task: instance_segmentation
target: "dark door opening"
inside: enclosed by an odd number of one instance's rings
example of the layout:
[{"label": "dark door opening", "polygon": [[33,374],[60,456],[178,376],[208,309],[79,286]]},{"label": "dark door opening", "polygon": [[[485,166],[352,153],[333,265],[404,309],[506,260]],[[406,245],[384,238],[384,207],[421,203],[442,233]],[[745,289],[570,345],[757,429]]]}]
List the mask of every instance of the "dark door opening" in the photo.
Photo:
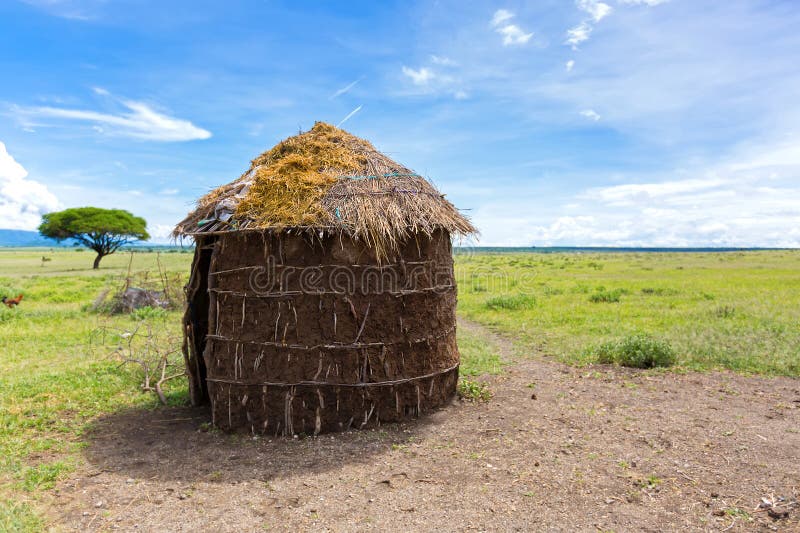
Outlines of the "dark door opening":
[{"label": "dark door opening", "polygon": [[186,287],[187,307],[184,317],[184,352],[189,378],[191,404],[197,406],[208,402],[208,393],[206,380],[207,374],[205,362],[203,357],[209,326],[209,310],[210,298],[208,290],[209,272],[214,249],[214,238],[202,239],[198,238],[190,280]]}]

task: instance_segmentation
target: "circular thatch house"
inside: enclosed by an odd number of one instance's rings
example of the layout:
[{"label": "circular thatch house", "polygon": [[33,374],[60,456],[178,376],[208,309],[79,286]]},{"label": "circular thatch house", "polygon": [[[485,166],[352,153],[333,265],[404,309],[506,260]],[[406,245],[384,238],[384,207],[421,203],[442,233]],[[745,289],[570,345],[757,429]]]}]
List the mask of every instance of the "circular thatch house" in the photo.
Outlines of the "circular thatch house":
[{"label": "circular thatch house", "polygon": [[196,242],[184,321],[184,351],[193,405],[210,403],[214,425],[223,429],[285,435],[343,430],[414,417],[449,400],[455,392],[459,362],[455,330],[456,291],[451,251],[451,236],[472,234],[476,229],[427,180],[378,152],[370,143],[322,122],[309,131],[289,138],[258,157],[240,178],[209,193],[174,231],[176,237],[191,236]]}]

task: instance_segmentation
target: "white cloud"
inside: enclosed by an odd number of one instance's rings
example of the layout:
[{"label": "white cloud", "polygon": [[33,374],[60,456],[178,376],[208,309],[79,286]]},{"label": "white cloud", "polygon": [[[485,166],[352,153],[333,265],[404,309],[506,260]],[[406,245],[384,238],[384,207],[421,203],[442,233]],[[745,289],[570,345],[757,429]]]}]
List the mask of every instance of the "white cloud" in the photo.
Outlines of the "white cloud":
[{"label": "white cloud", "polygon": [[596,121],[594,122],[599,121],[601,117],[598,113],[591,109],[586,109],[588,110],[584,110],[580,111],[580,115],[591,120]]},{"label": "white cloud", "polygon": [[7,151],[4,143],[0,142],[0,213],[2,213],[2,228],[7,229],[16,229],[31,230],[36,228],[41,221],[42,214],[58,209],[59,203],[56,197],[48,190],[46,186],[36,181],[27,179],[28,173]]},{"label": "white cloud", "polygon": [[[612,10],[611,6],[598,0],[575,0],[576,6],[590,16],[592,22],[596,23],[611,14]],[[577,50],[579,44],[588,40],[593,30],[593,27],[589,20],[584,20],[579,24],[567,30],[567,37],[564,43],[571,46],[573,50]]]},{"label": "white cloud", "polygon": [[433,71],[426,67],[422,67],[417,70],[404,66],[402,68],[403,74],[410,78],[415,85],[425,85],[434,79],[435,75]]},{"label": "white cloud", "polygon": [[[530,239],[528,244],[545,245],[654,246],[800,247],[800,186],[796,178],[800,173],[800,150],[791,150],[798,144],[793,140],[784,140],[772,146],[755,146],[741,150],[728,160],[708,169],[685,173],[700,176],[589,188],[576,195],[583,212],[580,216],[556,216],[547,222],[520,219],[516,223],[520,232]],[[501,216],[510,216],[507,208]]]},{"label": "white cloud", "polygon": [[635,5],[641,5],[654,6],[669,2],[671,0],[618,0],[620,4]]},{"label": "white cloud", "polygon": [[355,115],[362,109],[363,105],[360,105],[354,109],[337,124],[337,127],[340,127],[351,118]]},{"label": "white cloud", "polygon": [[565,68],[567,72],[571,72],[573,70],[575,63],[575,61],[574,60],[570,60],[566,62],[565,67]]},{"label": "white cloud", "polygon": [[334,92],[334,93],[328,98],[332,100],[342,95],[347,93],[357,85],[360,81],[362,80],[358,79],[343,87]]},{"label": "white cloud", "polygon": [[516,25],[511,24],[499,28],[495,30],[503,36],[503,45],[506,46],[517,44],[524,44],[528,42],[534,34],[532,33],[526,33]]},{"label": "white cloud", "polygon": [[89,110],[46,107],[13,108],[24,121],[33,118],[46,118],[73,121],[89,122],[98,133],[146,140],[170,142],[207,139],[211,137],[210,132],[193,124],[189,121],[172,117],[156,111],[145,103],[131,100],[120,100],[120,103],[129,111],[113,114]]},{"label": "white cloud", "polygon": [[161,196],[162,195],[175,195],[179,193],[179,189],[173,188],[165,188],[160,191]]},{"label": "white cloud", "polygon": [[494,14],[491,22],[492,26],[498,26],[504,22],[514,17],[513,13],[507,10],[503,9],[498,9]]},{"label": "white cloud", "polygon": [[584,41],[588,40],[593,28],[590,24],[585,21],[567,31],[567,38],[565,43],[571,45],[573,49],[577,49],[577,46]]},{"label": "white cloud", "polygon": [[612,12],[611,6],[598,0],[576,0],[576,6],[581,10],[589,14],[594,22],[598,22],[607,16]]},{"label": "white cloud", "polygon": [[449,58],[444,56],[432,55],[431,54],[430,59],[433,64],[444,66],[456,66],[456,62]]},{"label": "white cloud", "polygon": [[729,167],[732,171],[750,170],[760,168],[770,170],[776,167],[800,167],[800,143],[796,142],[784,142],[775,146],[763,147],[753,151],[750,156],[742,160],[738,160],[732,163]]},{"label": "white cloud", "polygon": [[496,11],[492,19],[491,24],[495,29],[495,31],[503,37],[503,45],[505,46],[526,44],[531,38],[533,33],[527,33],[515,24],[505,24],[513,18],[515,14],[503,9]]},{"label": "white cloud", "polygon": [[467,92],[463,90],[457,90],[454,94],[454,98],[458,100],[464,100],[468,98],[469,96]]},{"label": "white cloud", "polygon": [[602,227],[602,222],[591,216],[578,216],[574,217],[564,216],[557,219],[548,226],[537,226],[529,233],[536,245],[556,245],[566,243],[580,243],[585,246],[598,245],[611,242],[618,242],[629,238],[631,233],[626,227]]},{"label": "white cloud", "polygon": [[626,184],[590,189],[585,194],[586,198],[596,199],[615,206],[627,206],[649,202],[653,200],[668,201],[673,198],[689,194],[696,194],[718,188],[726,184],[726,181],[715,177],[708,177],[701,179],[688,179],[663,182],[638,184]]},{"label": "white cloud", "polygon": [[173,226],[166,224],[155,224],[153,225],[148,225],[147,228],[151,238],[150,241],[157,243],[164,243],[172,241],[172,236]]}]

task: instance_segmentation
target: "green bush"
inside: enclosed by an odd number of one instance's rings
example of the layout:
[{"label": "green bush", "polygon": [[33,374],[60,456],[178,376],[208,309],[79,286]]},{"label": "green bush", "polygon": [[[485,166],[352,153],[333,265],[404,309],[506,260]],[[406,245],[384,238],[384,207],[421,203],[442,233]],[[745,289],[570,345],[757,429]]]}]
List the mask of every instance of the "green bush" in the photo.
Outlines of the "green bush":
[{"label": "green bush", "polygon": [[468,401],[477,401],[488,402],[492,397],[492,392],[490,391],[485,383],[473,381],[466,379],[459,380],[458,389],[458,393],[461,398]]},{"label": "green bush", "polygon": [[498,296],[488,299],[485,304],[486,307],[493,310],[515,310],[530,309],[536,306],[536,301],[535,296],[523,294],[516,294],[518,295],[506,296]]},{"label": "green bush", "polygon": [[135,310],[130,314],[132,319],[142,321],[150,319],[161,319],[166,317],[167,313],[165,309],[158,307],[152,307],[146,306]]},{"label": "green bush", "polygon": [[676,296],[680,292],[671,288],[660,288],[646,287],[641,289],[641,293],[645,295],[666,296]]},{"label": "green bush", "polygon": [[608,290],[601,288],[594,293],[589,296],[589,301],[593,303],[615,303],[620,301],[620,297],[626,292],[622,289],[618,289]]},{"label": "green bush", "polygon": [[591,354],[599,364],[616,364],[628,367],[641,368],[668,367],[675,363],[675,356],[674,351],[668,342],[643,334],[638,334],[625,337],[621,340],[605,342],[590,349]]}]

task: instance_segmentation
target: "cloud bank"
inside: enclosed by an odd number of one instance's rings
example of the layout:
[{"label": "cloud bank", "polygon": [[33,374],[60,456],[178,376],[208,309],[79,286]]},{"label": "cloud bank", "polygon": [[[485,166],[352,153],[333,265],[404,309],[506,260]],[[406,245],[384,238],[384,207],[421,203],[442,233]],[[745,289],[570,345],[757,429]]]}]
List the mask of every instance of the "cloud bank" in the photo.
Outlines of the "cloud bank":
[{"label": "cloud bank", "polygon": [[27,179],[28,173],[8,152],[4,143],[0,142],[0,214],[3,229],[33,230],[40,224],[42,214],[58,209],[59,203],[56,197],[48,190],[46,186],[36,181]]}]

